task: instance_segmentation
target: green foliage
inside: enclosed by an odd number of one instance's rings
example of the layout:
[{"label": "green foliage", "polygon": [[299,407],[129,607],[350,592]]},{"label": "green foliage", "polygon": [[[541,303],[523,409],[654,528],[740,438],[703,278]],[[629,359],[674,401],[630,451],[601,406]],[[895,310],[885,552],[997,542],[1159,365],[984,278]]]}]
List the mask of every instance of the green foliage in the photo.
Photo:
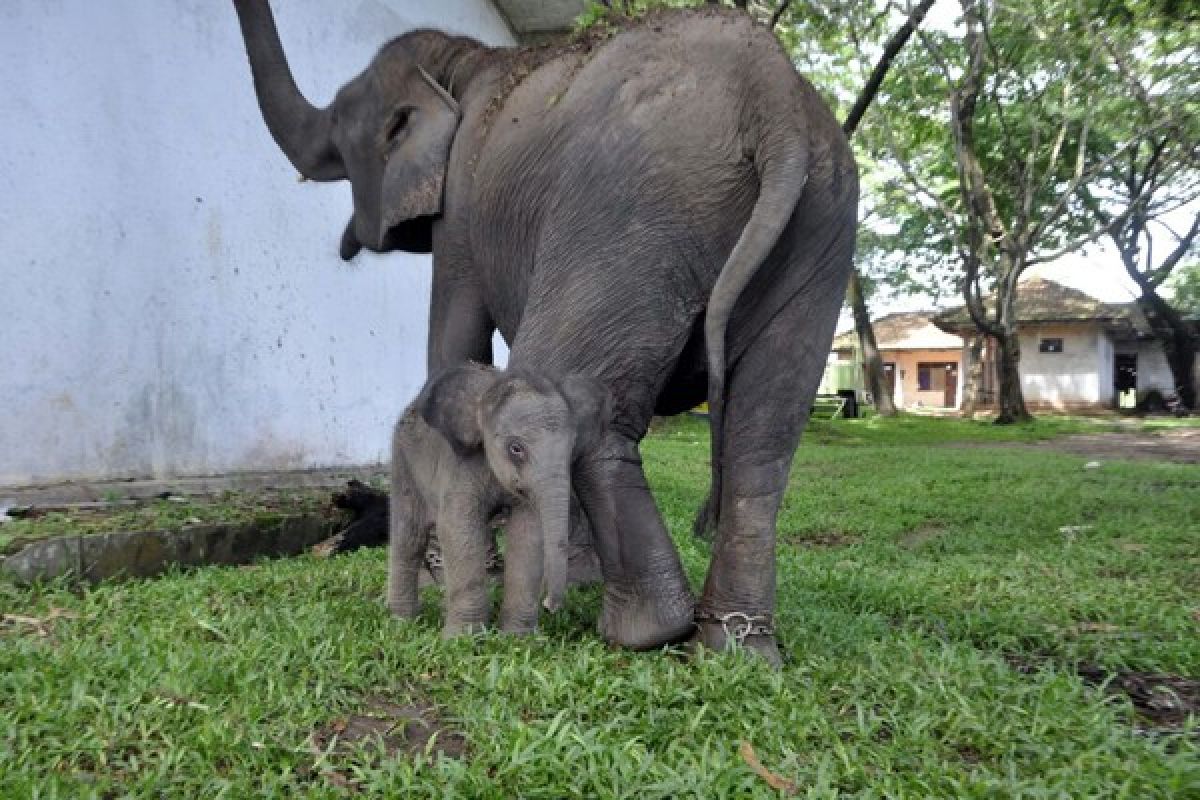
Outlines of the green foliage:
[{"label": "green foliage", "polygon": [[610,7],[595,0],[591,0],[583,12],[575,19],[575,31],[583,31],[598,25],[607,25],[609,21],[616,17],[623,16],[637,18],[651,11],[664,8],[685,8],[703,5],[705,0],[612,0]]},{"label": "green foliage", "polygon": [[1171,302],[1176,309],[1191,315],[1200,316],[1200,263],[1193,263],[1183,267],[1177,268],[1171,282],[1173,294]]},{"label": "green foliage", "polygon": [[[764,764],[812,797],[1189,797],[1200,784],[1200,741],[1194,735],[1141,731],[1127,700],[1081,680],[1075,665],[1200,675],[1193,524],[1200,466],[1112,462],[1084,471],[1083,459],[1019,446],[1065,430],[1103,429],[1108,423],[1069,420],[1000,429],[983,423],[902,417],[895,420],[839,421],[813,426],[799,451],[779,520],[779,625],[790,663],[778,674],[746,659],[709,653],[690,659],[609,649],[593,633],[599,592],[575,590],[536,638],[516,639],[493,634],[442,642],[432,597],[417,622],[397,623],[383,608],[386,554],[367,550],[332,561],[303,558],[265,562],[253,568],[216,568],[75,592],[58,585],[23,591],[0,584],[0,612],[26,620],[0,625],[0,797],[543,797],[653,798],[778,797],[738,756],[739,741],[749,741]],[[700,583],[709,553],[690,536],[690,518],[707,484],[707,430],[685,419],[664,427],[643,445],[649,478],[693,582]],[[345,752],[317,748],[312,732],[369,710],[380,696],[394,703],[427,702],[468,741],[465,758],[382,753],[371,740]]]}]

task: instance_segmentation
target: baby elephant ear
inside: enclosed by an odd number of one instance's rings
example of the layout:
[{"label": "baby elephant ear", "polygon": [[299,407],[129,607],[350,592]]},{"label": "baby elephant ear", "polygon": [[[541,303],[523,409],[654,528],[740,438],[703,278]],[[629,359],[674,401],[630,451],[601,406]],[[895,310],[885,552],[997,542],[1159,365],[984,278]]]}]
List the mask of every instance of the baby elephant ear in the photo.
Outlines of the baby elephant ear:
[{"label": "baby elephant ear", "polygon": [[465,453],[478,449],[482,443],[477,413],[482,395],[496,381],[494,368],[476,364],[465,364],[450,368],[438,374],[428,382],[416,401],[417,411],[425,422],[444,436],[458,452]]},{"label": "baby elephant ear", "polygon": [[580,373],[572,373],[562,380],[560,389],[570,408],[576,428],[575,454],[579,455],[584,449],[599,444],[612,416],[612,401],[611,394],[603,383],[592,376]]}]

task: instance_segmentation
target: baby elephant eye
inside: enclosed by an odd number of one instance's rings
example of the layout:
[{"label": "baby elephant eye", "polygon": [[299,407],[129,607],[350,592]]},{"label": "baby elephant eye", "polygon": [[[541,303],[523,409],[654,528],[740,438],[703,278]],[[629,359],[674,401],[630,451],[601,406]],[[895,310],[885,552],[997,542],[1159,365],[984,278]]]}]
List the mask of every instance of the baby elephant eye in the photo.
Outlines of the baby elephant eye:
[{"label": "baby elephant eye", "polygon": [[507,450],[510,457],[514,462],[520,462],[524,460],[526,455],[526,451],[524,445],[518,440],[509,440]]}]

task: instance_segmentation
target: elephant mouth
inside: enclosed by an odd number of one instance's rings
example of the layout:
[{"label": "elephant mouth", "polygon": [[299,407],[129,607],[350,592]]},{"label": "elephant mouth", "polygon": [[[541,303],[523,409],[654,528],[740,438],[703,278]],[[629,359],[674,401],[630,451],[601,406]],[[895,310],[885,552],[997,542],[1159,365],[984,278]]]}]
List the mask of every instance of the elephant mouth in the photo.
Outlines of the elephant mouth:
[{"label": "elephant mouth", "polygon": [[344,261],[349,261],[363,249],[378,253],[397,251],[425,254],[432,252],[432,232],[434,216],[422,216],[401,222],[389,228],[378,244],[362,242],[349,231],[343,237],[339,253]]},{"label": "elephant mouth", "polygon": [[432,232],[435,216],[419,216],[411,219],[402,221],[390,226],[384,235],[381,250],[386,251],[400,250],[408,252],[425,253],[432,253]]}]

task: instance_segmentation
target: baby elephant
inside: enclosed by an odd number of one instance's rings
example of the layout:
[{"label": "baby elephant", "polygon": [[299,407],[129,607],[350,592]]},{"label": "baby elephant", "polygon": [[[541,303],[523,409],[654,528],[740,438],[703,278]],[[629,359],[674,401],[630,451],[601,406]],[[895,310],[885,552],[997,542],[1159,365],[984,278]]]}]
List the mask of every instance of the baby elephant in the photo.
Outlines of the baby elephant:
[{"label": "baby elephant", "polygon": [[467,364],[449,369],[432,378],[398,422],[393,435],[388,607],[396,616],[413,617],[418,613],[418,576],[430,531],[435,528],[442,548],[446,605],[444,636],[486,627],[490,608],[486,564],[490,518],[498,509],[511,508],[507,529],[501,629],[522,634],[536,629],[543,585],[547,609],[556,610],[561,604],[566,586],[571,495],[571,469],[577,455],[599,441],[608,415],[608,393],[596,379],[574,374],[558,382],[528,373]]}]

